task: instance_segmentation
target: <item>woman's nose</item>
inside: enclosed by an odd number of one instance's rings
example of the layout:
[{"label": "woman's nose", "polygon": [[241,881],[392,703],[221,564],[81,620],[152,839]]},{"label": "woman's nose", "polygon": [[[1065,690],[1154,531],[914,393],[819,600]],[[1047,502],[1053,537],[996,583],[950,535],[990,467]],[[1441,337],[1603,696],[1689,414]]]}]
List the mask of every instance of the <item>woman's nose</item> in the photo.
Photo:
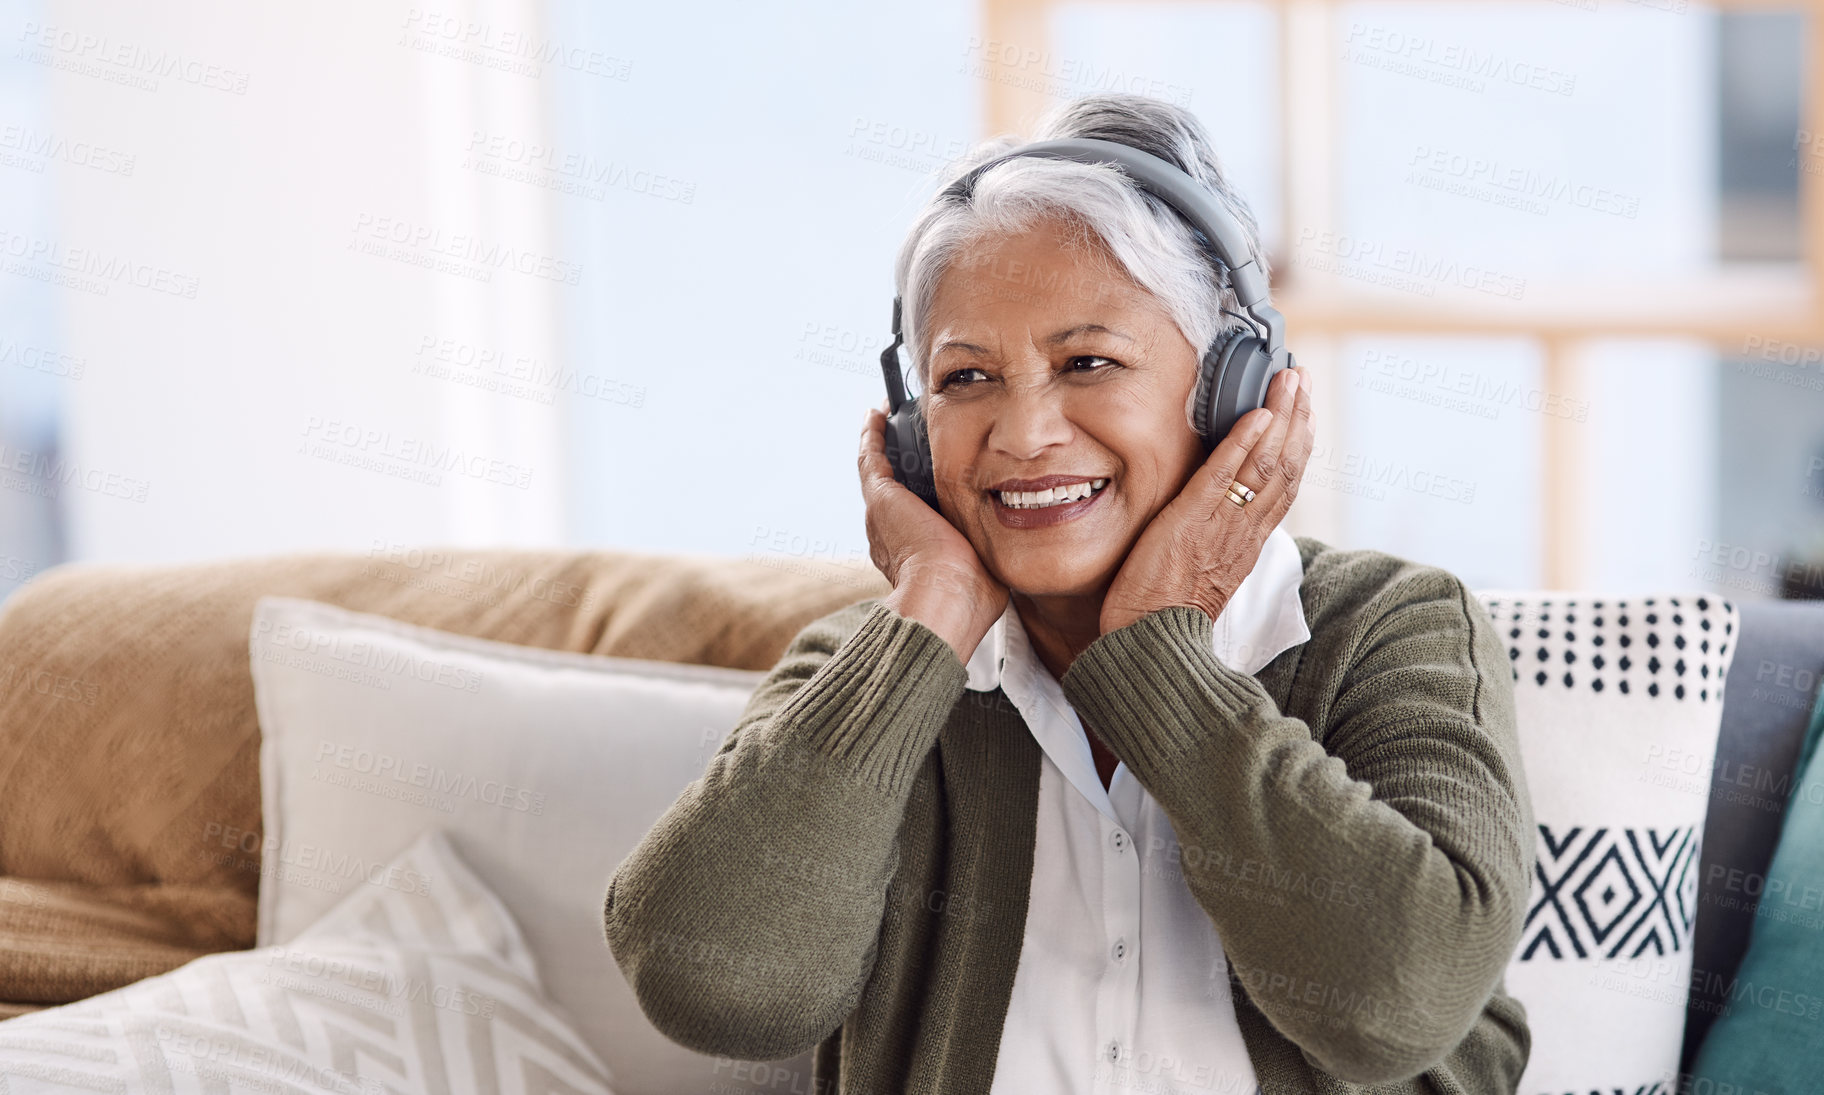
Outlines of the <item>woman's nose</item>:
[{"label": "woman's nose", "polygon": [[1046,447],[1068,443],[1075,429],[1066,414],[1061,394],[1053,386],[1042,384],[1011,384],[996,410],[989,440],[991,446],[1018,459],[1035,459]]}]

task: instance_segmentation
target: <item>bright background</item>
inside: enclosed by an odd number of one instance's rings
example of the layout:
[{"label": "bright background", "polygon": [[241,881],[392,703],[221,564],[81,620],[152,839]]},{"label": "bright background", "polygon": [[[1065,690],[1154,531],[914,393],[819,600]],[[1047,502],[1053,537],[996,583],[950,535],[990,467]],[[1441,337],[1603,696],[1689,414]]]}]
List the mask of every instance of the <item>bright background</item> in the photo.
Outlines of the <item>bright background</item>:
[{"label": "bright background", "polygon": [[1821,34],[1801,10],[1610,0],[1450,3],[1054,3],[1008,0],[600,5],[575,0],[238,6],[203,0],[0,0],[0,595],[63,559],[160,562],[299,551],[463,544],[866,558],[853,455],[863,408],[878,403],[893,250],[941,165],[989,132],[1017,131],[1058,98],[1116,88],[1167,97],[1198,112],[1264,223],[1294,351],[1321,376],[1320,443],[1288,526],[1345,547],[1375,547],[1452,568],[1474,586],[1824,595],[1824,316],[1819,304],[1824,110],[1809,59]]}]

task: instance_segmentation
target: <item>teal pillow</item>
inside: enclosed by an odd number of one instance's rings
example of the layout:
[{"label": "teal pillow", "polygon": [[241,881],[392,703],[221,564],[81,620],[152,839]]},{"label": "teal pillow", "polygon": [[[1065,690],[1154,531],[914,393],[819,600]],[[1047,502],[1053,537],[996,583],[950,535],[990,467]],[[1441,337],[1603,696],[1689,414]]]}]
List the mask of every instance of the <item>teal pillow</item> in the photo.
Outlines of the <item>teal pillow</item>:
[{"label": "teal pillow", "polygon": [[1821,691],[1803,742],[1777,848],[1763,884],[1756,879],[1758,905],[1746,955],[1733,981],[1726,984],[1725,1004],[1699,1051],[1690,1080],[1689,1091],[1739,1092],[1743,1095],[1799,1095],[1824,1090],[1824,758],[1819,757],[1824,731],[1824,695]]}]

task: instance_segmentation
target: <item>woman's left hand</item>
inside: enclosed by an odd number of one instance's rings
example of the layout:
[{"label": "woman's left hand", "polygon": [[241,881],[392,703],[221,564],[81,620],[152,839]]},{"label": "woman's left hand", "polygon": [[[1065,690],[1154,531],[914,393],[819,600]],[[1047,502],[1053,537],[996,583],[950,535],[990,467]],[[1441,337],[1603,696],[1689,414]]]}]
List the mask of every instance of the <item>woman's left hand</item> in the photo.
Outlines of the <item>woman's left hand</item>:
[{"label": "woman's left hand", "polygon": [[[1104,597],[1099,629],[1103,635],[1174,604],[1196,607],[1214,620],[1256,563],[1266,539],[1278,525],[1293,502],[1314,443],[1310,376],[1304,368],[1287,368],[1273,379],[1265,405],[1244,415],[1168,505],[1153,518],[1134,545]],[[1257,492],[1245,506],[1237,506],[1225,493],[1235,480]]]}]

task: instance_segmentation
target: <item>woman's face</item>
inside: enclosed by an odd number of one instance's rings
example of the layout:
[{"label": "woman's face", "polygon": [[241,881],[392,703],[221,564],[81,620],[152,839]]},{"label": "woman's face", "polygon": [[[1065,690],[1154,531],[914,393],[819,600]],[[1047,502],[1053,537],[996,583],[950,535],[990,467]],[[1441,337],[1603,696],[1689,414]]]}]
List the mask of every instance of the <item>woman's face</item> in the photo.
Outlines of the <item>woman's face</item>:
[{"label": "woman's face", "polygon": [[[940,509],[973,545],[989,571],[1012,590],[1035,597],[1101,595],[1150,520],[1174,498],[1206,455],[1184,415],[1200,357],[1156,297],[1131,280],[1094,237],[1067,247],[1070,232],[1061,220],[1045,217],[1024,233],[985,239],[961,253],[942,276],[931,309],[926,414]],[[999,490],[1050,486],[1107,479],[1090,498],[1046,507],[1007,504]]]}]

